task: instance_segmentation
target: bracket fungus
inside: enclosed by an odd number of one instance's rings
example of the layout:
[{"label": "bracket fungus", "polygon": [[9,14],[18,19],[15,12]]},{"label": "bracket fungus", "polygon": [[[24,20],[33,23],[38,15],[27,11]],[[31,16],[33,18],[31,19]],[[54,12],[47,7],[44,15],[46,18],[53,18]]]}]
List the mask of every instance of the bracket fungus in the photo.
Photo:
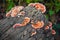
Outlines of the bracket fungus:
[{"label": "bracket fungus", "polygon": [[44,13],[46,12],[46,8],[45,5],[44,5],[40,3],[31,3],[27,6],[32,6],[36,8],[37,10],[41,10],[43,14]]},{"label": "bracket fungus", "polygon": [[25,7],[21,6],[17,6],[13,7],[8,13],[7,11],[6,17],[11,17],[9,16],[13,17],[17,17],[15,16]]},{"label": "bracket fungus", "polygon": [[27,17],[26,16],[21,24],[19,23],[13,25],[13,29],[14,28],[22,26],[26,26],[30,21],[30,18]]},{"label": "bracket fungus", "polygon": [[43,27],[44,26],[44,22],[42,21],[37,21],[37,23],[33,23],[32,26],[34,29],[38,29],[39,27],[39,29]]}]

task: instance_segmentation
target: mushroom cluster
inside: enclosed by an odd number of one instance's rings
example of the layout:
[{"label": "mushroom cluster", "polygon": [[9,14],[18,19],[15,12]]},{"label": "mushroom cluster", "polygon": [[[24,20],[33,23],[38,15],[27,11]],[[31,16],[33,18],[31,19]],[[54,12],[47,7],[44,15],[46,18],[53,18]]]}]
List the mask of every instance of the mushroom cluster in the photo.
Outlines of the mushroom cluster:
[{"label": "mushroom cluster", "polygon": [[[38,29],[43,28],[45,24],[43,23],[45,22],[37,20],[37,22],[35,24],[33,19],[32,22],[31,19],[32,18],[26,17],[25,17],[22,23],[17,23],[13,25],[13,28],[24,26],[25,26],[31,21],[31,23],[33,25],[31,25],[34,29]],[[24,9],[24,7],[22,6],[15,6],[17,7],[13,7],[6,15],[6,17],[10,17],[8,16],[14,17],[18,16],[19,18],[19,14],[20,15],[24,16],[26,12],[24,11],[20,11]],[[35,8],[43,13],[45,13],[46,9],[45,5],[44,5],[40,3],[31,3],[27,6],[31,6]],[[52,28],[52,24],[53,23],[49,22],[49,25],[45,27],[45,30],[49,29],[49,26],[51,30]],[[53,30],[52,29],[52,34],[56,34],[57,33]]]},{"label": "mushroom cluster", "polygon": [[[11,40],[54,40],[54,36],[53,35],[55,35],[56,33],[55,30],[52,29],[52,23],[50,22],[46,19],[45,15],[43,13],[45,13],[46,10],[46,7],[43,4],[40,3],[30,3],[28,6],[24,7],[23,6],[17,6],[12,8],[6,15],[6,16],[9,23],[6,23],[6,24],[9,24],[9,26],[11,26],[10,29],[6,28],[7,31],[1,36],[1,39],[3,39],[3,40],[5,39],[5,40],[8,40],[11,39]],[[2,38],[4,34],[5,35],[4,38]],[[14,39],[13,39],[14,36]],[[3,24],[2,25],[3,25]],[[8,26],[8,25],[7,25]],[[16,29],[17,28],[17,29]],[[4,30],[5,31],[5,30]]]}]

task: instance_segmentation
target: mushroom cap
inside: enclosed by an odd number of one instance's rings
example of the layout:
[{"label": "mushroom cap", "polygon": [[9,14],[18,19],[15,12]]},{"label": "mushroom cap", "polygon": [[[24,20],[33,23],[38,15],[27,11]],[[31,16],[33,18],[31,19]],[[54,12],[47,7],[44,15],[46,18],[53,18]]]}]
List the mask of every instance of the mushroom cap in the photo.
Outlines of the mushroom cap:
[{"label": "mushroom cap", "polygon": [[43,14],[44,13],[46,12],[46,8],[45,5],[44,5],[40,3],[31,3],[27,6],[32,6],[36,8],[37,10],[41,10]]}]

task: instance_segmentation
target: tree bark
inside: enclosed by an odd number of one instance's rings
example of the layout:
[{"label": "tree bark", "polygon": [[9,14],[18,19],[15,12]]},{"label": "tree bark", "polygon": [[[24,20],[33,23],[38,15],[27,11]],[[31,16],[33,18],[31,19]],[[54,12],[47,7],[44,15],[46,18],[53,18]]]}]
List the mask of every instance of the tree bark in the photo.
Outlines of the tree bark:
[{"label": "tree bark", "polygon": [[[25,11],[25,16],[16,17],[18,16],[14,17],[10,17],[2,20],[0,20],[0,40],[54,40],[54,37],[51,33],[51,29],[45,30],[44,29],[47,24],[48,26],[48,20],[46,19],[44,14],[41,14],[43,13],[39,10],[35,10],[37,9],[31,6],[28,6],[26,7],[21,11]],[[31,23],[28,23],[26,26],[17,28],[13,28],[13,25],[17,23],[21,23],[25,17],[29,17],[32,21],[33,18],[34,22],[37,20],[43,21],[44,23],[44,24],[43,28],[39,29],[36,29],[32,28]],[[32,33],[30,32],[35,31],[37,32],[35,35],[31,36]]]}]

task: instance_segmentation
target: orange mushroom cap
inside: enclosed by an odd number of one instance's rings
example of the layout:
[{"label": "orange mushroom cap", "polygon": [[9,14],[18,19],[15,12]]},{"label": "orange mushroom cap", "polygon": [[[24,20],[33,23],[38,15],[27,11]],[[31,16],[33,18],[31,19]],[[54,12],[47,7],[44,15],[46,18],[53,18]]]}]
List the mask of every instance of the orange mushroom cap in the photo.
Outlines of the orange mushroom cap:
[{"label": "orange mushroom cap", "polygon": [[12,11],[11,17],[15,17],[19,12],[21,10],[25,7],[22,6],[18,6],[14,7],[14,9]]},{"label": "orange mushroom cap", "polygon": [[47,26],[46,25],[45,30],[49,29],[49,26]]},{"label": "orange mushroom cap", "polygon": [[42,21],[40,22],[39,20],[37,23],[33,23],[32,26],[34,29],[38,29],[43,27],[44,26],[44,22]]},{"label": "orange mushroom cap", "polygon": [[38,10],[42,11],[42,13],[45,13],[46,9],[45,5],[44,5],[40,3],[31,3],[27,6],[32,6],[36,8]]},{"label": "orange mushroom cap", "polygon": [[14,28],[27,25],[27,23],[31,22],[30,21],[30,18],[26,17],[25,17],[23,22],[21,23],[22,24],[18,23],[14,25],[13,24],[13,28]]},{"label": "orange mushroom cap", "polygon": [[17,23],[13,25],[13,28],[19,27],[23,25],[19,23]]},{"label": "orange mushroom cap", "polygon": [[6,17],[10,17],[8,16],[15,17],[19,12],[19,11],[23,9],[25,7],[21,6],[16,6],[12,8],[6,15]]},{"label": "orange mushroom cap", "polygon": [[44,12],[45,14],[46,8],[43,4],[39,3],[35,3],[35,7],[37,10],[41,10],[43,14]]}]

